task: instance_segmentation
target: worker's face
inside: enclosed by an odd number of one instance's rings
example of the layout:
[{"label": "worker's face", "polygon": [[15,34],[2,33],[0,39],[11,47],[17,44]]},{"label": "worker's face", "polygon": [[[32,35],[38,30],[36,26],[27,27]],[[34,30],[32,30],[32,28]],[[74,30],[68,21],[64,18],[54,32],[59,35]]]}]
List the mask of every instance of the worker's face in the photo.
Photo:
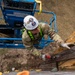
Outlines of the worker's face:
[{"label": "worker's face", "polygon": [[35,36],[38,32],[39,33],[38,27],[35,29],[30,31],[34,34]]}]

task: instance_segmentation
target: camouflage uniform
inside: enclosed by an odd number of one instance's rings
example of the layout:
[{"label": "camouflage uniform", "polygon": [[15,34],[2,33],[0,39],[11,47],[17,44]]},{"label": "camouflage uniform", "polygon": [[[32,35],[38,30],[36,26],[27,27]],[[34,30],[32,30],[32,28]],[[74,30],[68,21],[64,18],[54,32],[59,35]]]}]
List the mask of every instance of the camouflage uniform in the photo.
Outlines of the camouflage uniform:
[{"label": "camouflage uniform", "polygon": [[[26,49],[31,50],[33,54],[37,56],[42,54],[40,52],[40,51],[36,49],[33,45],[34,44],[38,44],[39,43],[38,40],[42,38],[39,34],[39,33],[36,35],[34,35],[35,39],[34,38],[33,42],[27,33],[26,29],[23,33],[22,38],[23,44],[25,45]],[[38,28],[40,32],[40,27],[41,27],[43,34],[44,38],[47,39],[48,39],[48,37],[49,35],[51,39],[55,41],[60,45],[61,41],[62,43],[63,41],[60,36],[56,33],[55,32],[47,23],[40,22]]]}]

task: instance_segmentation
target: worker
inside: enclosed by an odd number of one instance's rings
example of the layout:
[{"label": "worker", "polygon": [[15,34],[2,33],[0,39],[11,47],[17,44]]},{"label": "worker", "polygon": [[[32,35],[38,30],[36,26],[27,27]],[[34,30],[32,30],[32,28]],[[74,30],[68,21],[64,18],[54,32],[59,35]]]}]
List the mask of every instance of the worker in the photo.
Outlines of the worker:
[{"label": "worker", "polygon": [[49,58],[51,58],[51,56],[46,56],[49,54],[42,54],[40,50],[37,49],[42,49],[42,45],[43,47],[43,48],[50,44],[51,41],[49,43],[49,39],[50,40],[56,41],[57,42],[59,46],[64,47],[70,49],[69,45],[68,47],[69,43],[65,43],[60,36],[56,33],[55,32],[50,26],[49,24],[41,22],[38,22],[38,21],[35,17],[31,15],[27,15],[24,19],[23,22],[25,23],[23,24],[25,28],[25,31],[23,32],[22,39],[24,45],[26,49],[30,50],[31,51],[33,55],[42,57],[42,58],[44,61],[46,57]]}]

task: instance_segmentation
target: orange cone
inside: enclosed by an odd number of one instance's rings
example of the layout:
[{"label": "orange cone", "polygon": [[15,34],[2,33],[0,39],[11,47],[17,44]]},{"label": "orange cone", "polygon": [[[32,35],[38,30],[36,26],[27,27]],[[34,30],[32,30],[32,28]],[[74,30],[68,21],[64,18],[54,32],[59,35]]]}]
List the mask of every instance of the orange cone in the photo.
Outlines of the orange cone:
[{"label": "orange cone", "polygon": [[23,71],[18,73],[16,74],[18,75],[29,75],[29,71]]}]

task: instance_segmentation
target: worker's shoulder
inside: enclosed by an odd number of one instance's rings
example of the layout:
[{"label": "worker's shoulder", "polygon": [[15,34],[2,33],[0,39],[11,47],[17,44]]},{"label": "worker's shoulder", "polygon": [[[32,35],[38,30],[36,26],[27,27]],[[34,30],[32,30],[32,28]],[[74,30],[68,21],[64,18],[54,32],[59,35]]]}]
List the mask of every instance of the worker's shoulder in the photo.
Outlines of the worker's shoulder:
[{"label": "worker's shoulder", "polygon": [[46,22],[44,22],[40,21],[39,24],[40,25],[44,25],[42,26],[46,25],[50,25]]},{"label": "worker's shoulder", "polygon": [[39,26],[42,28],[49,27],[49,24],[45,22],[39,22]]}]

